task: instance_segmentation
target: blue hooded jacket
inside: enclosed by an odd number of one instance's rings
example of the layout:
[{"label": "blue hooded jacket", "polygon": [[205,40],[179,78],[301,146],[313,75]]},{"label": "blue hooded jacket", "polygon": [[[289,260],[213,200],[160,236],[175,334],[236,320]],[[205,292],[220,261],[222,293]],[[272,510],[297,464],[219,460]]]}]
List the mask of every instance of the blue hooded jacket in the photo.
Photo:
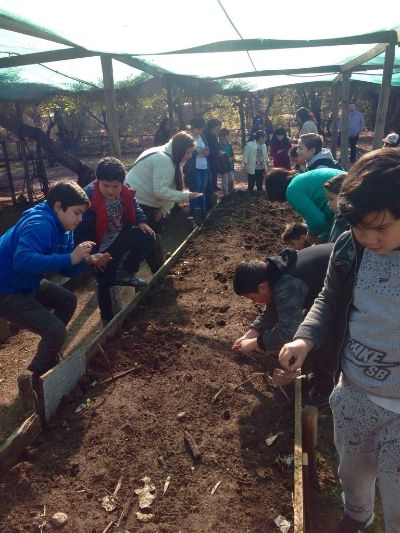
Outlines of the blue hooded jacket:
[{"label": "blue hooded jacket", "polygon": [[83,262],[75,266],[71,264],[71,253],[74,248],[73,233],[64,229],[56,213],[47,203],[43,202],[25,211],[19,221],[4,234],[0,238],[0,292],[7,293],[17,292],[22,293],[33,293],[39,288],[40,282],[48,272],[59,272],[63,275],[70,277],[80,272],[86,264]]}]

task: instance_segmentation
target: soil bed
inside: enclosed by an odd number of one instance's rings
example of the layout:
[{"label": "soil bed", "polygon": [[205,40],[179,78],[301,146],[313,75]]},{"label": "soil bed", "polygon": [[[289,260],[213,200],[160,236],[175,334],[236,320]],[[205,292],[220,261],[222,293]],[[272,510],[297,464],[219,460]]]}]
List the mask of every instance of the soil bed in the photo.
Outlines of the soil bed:
[{"label": "soil bed", "polygon": [[[293,452],[293,413],[279,392],[273,391],[261,375],[237,387],[257,372],[272,372],[277,359],[260,355],[242,356],[231,351],[232,342],[246,330],[255,313],[254,305],[233,294],[231,281],[235,265],[244,258],[262,258],[281,249],[279,238],[284,225],[293,215],[289,209],[269,202],[261,195],[238,192],[221,203],[200,235],[192,242],[178,264],[128,320],[121,335],[104,346],[114,373],[139,365],[136,371],[104,389],[82,385],[62,405],[48,430],[1,482],[0,532],[40,531],[34,523],[45,504],[47,518],[57,511],[66,512],[69,518],[63,532],[102,532],[111,519],[117,521],[125,501],[134,498],[125,530],[133,532],[179,532],[186,533],[225,532],[261,533],[278,531],[273,519],[281,514],[292,522],[293,469],[284,465],[283,459]],[[135,518],[139,508],[134,489],[141,487],[143,476],[149,476],[156,487],[156,498],[151,507],[154,517],[147,525]],[[107,514],[101,505],[101,498],[113,492],[120,476],[124,476],[116,510]],[[192,435],[200,449],[202,459],[194,460],[184,440],[184,430]],[[77,406],[88,398],[92,399],[88,408],[76,414]],[[268,448],[264,439],[279,432],[276,442]],[[171,480],[164,496],[163,485],[168,475]],[[211,400],[223,386],[224,390],[215,403]],[[92,369],[108,372],[95,361]],[[219,481],[218,490],[210,494]]]}]

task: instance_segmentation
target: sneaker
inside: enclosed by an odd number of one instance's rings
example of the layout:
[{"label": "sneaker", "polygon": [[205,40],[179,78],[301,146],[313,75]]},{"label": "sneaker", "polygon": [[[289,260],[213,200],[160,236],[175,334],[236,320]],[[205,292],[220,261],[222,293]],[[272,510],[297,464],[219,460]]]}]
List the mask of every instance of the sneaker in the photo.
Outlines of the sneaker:
[{"label": "sneaker", "polygon": [[341,520],[336,524],[334,528],[329,531],[329,533],[361,533],[365,532],[368,527],[373,523],[374,519],[374,512],[371,516],[366,522],[357,521],[344,514]]},{"label": "sneaker", "polygon": [[147,286],[149,284],[143,279],[135,276],[129,277],[131,276],[127,276],[118,280],[117,284],[120,286],[129,286],[137,288],[142,288]]},{"label": "sneaker", "polygon": [[306,405],[310,405],[315,407],[319,409],[323,409],[324,408],[329,407],[329,402],[330,392],[320,391],[314,387],[309,391],[308,398],[306,401]]}]

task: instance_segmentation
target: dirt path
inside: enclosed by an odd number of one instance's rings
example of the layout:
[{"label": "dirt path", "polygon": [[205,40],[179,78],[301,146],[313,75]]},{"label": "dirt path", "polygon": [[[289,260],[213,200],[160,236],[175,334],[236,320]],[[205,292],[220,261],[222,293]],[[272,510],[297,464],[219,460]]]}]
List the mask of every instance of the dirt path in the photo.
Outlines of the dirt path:
[{"label": "dirt path", "polygon": [[[292,410],[283,407],[283,398],[274,392],[261,377],[257,376],[243,386],[237,387],[254,373],[274,370],[274,358],[259,356],[252,358],[237,355],[231,351],[232,342],[246,329],[255,312],[254,305],[232,294],[231,279],[235,264],[244,258],[263,257],[280,249],[279,234],[290,212],[267,202],[263,196],[237,193],[218,208],[202,234],[191,244],[179,263],[127,322],[123,333],[104,347],[112,361],[114,373],[139,364],[138,370],[103,391],[91,387],[81,388],[65,402],[54,420],[54,428],[43,435],[22,461],[2,480],[3,502],[0,517],[0,532],[34,531],[34,517],[45,505],[48,516],[57,511],[67,512],[69,520],[63,532],[102,532],[109,521],[119,518],[121,507],[109,514],[101,507],[101,498],[114,489],[121,474],[123,479],[118,501],[121,506],[130,498],[134,499],[125,530],[133,532],[178,532],[186,533],[227,532],[260,533],[277,531],[272,519],[281,514],[292,521],[292,470],[282,465],[281,460],[293,451]],[[155,517],[146,526],[137,519],[138,503],[133,490],[142,486],[141,479],[148,475],[158,490],[152,508]],[[202,455],[201,460],[194,460],[184,441],[184,431],[188,431],[198,444]],[[92,407],[75,414],[76,407],[90,396]],[[272,447],[266,446],[265,439],[280,432]],[[224,386],[224,391],[218,401],[213,404],[212,397]],[[167,492],[163,496],[163,485],[168,475],[171,479]],[[213,496],[210,491],[221,481]]]}]

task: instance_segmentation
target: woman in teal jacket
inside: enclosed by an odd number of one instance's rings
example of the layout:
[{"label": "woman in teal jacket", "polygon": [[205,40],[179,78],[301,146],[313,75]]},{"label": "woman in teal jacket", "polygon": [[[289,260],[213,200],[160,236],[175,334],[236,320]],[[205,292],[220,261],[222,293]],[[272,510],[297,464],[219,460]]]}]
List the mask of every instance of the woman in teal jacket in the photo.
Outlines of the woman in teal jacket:
[{"label": "woman in teal jacket", "polygon": [[328,204],[327,199],[323,185],[328,180],[334,176],[344,172],[342,170],[331,168],[321,168],[296,175],[290,182],[286,191],[286,198],[292,208],[304,218],[308,228],[307,240],[310,245],[317,241],[322,242],[327,242],[333,224],[334,214]]}]

